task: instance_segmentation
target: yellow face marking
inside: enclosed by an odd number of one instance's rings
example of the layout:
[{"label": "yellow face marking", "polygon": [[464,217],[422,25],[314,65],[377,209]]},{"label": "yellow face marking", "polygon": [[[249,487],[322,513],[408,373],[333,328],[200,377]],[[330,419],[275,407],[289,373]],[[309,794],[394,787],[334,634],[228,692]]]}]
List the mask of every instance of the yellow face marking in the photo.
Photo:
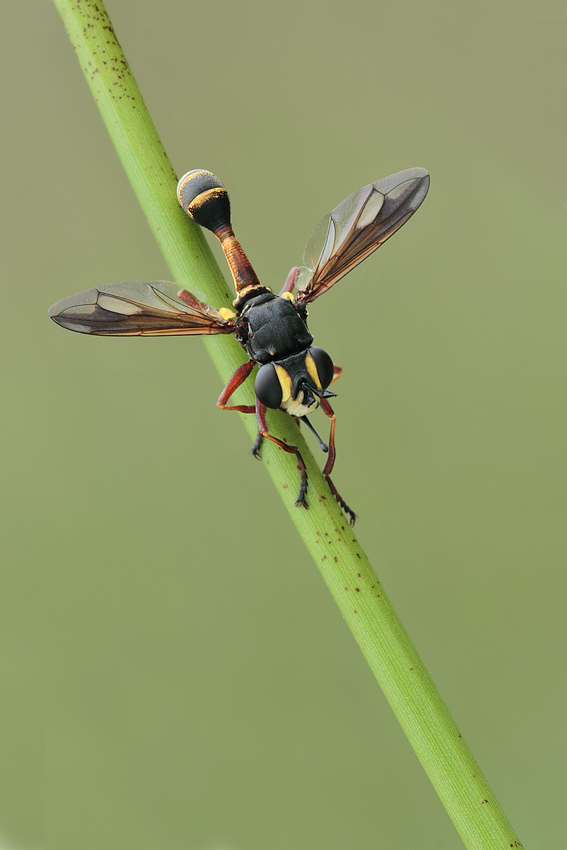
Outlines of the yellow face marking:
[{"label": "yellow face marking", "polygon": [[301,389],[298,394],[297,398],[291,399],[285,402],[283,400],[280,408],[290,415],[299,417],[304,416],[313,411],[316,410],[319,405],[319,400],[316,396],[313,401],[308,405],[304,404],[304,393]]},{"label": "yellow face marking", "polygon": [[282,298],[285,298],[291,301],[295,300],[294,299],[294,297],[293,293],[289,292],[286,292],[281,295]]},{"label": "yellow face marking", "polygon": [[317,389],[322,389],[315,362],[309,351],[305,357],[305,363],[309,374],[315,384]]},{"label": "yellow face marking", "polygon": [[230,319],[235,317],[237,313],[235,313],[229,309],[224,307],[223,307],[218,310],[218,311],[222,318],[225,319]]},{"label": "yellow face marking", "polygon": [[274,366],[282,389],[282,405],[286,403],[291,398],[292,386],[292,381],[290,376],[286,370],[280,365],[274,362]]}]

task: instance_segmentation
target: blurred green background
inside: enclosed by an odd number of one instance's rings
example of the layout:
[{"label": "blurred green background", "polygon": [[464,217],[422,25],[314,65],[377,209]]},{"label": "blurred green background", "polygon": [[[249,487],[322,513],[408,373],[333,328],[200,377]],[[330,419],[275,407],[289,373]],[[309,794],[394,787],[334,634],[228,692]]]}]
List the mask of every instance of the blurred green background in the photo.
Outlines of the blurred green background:
[{"label": "blurred green background", "polygon": [[[462,845],[290,522],[237,419],[214,407],[221,385],[199,339],[94,339],[64,332],[46,318],[51,302],[102,282],[170,277],[117,160],[52,3],[5,0],[0,7],[3,117],[2,476],[2,531],[0,840],[12,849],[42,847],[43,719],[48,716],[46,784],[50,846],[65,850],[259,850],[263,848],[457,848]],[[319,218],[359,186],[407,167],[426,166],[433,176],[429,198],[405,229],[311,309],[311,330],[343,368],[338,401],[336,485],[359,514],[358,535],[442,693],[526,848],[565,848],[567,511],[567,333],[566,3],[560,2],[367,1],[203,3],[108,0],[107,9],[177,173],[201,166],[217,172],[231,193],[235,228],[261,279],[279,287]]]}]

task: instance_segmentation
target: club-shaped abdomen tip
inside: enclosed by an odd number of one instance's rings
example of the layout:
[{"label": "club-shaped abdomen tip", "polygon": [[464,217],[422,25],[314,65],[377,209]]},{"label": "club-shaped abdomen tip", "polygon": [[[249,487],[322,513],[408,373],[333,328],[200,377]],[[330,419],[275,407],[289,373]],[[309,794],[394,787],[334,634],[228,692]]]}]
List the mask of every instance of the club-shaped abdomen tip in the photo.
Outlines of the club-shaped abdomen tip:
[{"label": "club-shaped abdomen tip", "polygon": [[230,203],[227,191],[222,183],[215,175],[208,171],[200,169],[195,169],[187,173],[179,180],[177,188],[177,197],[182,208],[196,223],[214,232],[230,224]]}]

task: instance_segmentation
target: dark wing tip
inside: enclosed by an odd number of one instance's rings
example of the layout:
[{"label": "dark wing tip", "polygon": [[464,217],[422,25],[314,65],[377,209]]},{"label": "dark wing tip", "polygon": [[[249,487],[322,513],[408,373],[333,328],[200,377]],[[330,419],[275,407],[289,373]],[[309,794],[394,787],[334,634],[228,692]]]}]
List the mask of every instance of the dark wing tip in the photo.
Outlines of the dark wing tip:
[{"label": "dark wing tip", "polygon": [[428,192],[430,184],[430,174],[425,168],[417,167],[416,168],[407,170],[412,173],[410,177],[415,186],[414,194],[410,205],[416,210],[425,198]]},{"label": "dark wing tip", "polygon": [[98,289],[92,288],[64,298],[52,304],[46,314],[58,325],[63,328],[81,333],[92,333],[93,329],[91,321],[95,312],[99,293]]},{"label": "dark wing tip", "polygon": [[376,181],[373,185],[375,189],[384,195],[390,195],[399,197],[399,200],[405,202],[411,198],[411,206],[415,208],[422,202],[428,191],[430,183],[430,177],[429,173],[425,168],[419,167],[407,169]]},{"label": "dark wing tip", "polygon": [[65,298],[53,304],[48,310],[48,315],[56,324],[67,329],[83,333],[92,333],[92,327],[88,321],[93,314],[96,308],[97,300],[99,292],[95,287],[91,289]]},{"label": "dark wing tip", "polygon": [[382,208],[379,213],[379,218],[385,225],[388,221],[391,226],[395,218],[403,219],[398,226],[404,223],[419,207],[428,193],[430,182],[430,176],[426,169],[418,167],[402,171],[382,179],[373,184],[374,189],[382,195],[384,199]]}]

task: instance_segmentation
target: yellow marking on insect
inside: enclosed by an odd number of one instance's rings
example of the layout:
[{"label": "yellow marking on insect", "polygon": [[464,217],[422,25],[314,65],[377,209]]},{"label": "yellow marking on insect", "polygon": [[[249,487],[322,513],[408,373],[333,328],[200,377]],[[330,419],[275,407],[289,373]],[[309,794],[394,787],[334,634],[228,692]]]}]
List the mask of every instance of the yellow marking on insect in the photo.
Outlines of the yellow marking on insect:
[{"label": "yellow marking on insect", "polygon": [[215,187],[202,192],[191,202],[189,204],[187,208],[190,213],[197,211],[211,199],[217,199],[227,195],[226,189],[221,187]]},{"label": "yellow marking on insect", "polygon": [[284,404],[291,398],[292,388],[292,381],[290,375],[281,365],[274,363],[274,365],[282,390],[282,404]]},{"label": "yellow marking on insect", "polygon": [[283,298],[285,298],[293,302],[294,298],[294,297],[293,293],[289,292],[285,292],[280,296]]},{"label": "yellow marking on insect", "polygon": [[218,310],[218,311],[222,318],[226,320],[236,317],[236,313],[227,308],[223,307]]},{"label": "yellow marking on insect", "polygon": [[304,394],[303,390],[299,390],[297,398],[291,398],[286,401],[282,401],[280,408],[290,415],[296,417],[304,416],[316,410],[319,405],[319,400],[316,396],[309,405],[304,404]]},{"label": "yellow marking on insect", "polygon": [[269,288],[258,282],[249,285],[239,289],[235,279],[233,273],[233,278],[235,281],[235,286],[237,290],[237,298],[232,302],[234,306],[243,298],[251,293],[255,289],[268,290],[268,292],[272,292]]},{"label": "yellow marking on insect", "polygon": [[305,361],[308,373],[313,380],[315,384],[317,389],[322,389],[315,362],[310,352],[306,352]]}]

